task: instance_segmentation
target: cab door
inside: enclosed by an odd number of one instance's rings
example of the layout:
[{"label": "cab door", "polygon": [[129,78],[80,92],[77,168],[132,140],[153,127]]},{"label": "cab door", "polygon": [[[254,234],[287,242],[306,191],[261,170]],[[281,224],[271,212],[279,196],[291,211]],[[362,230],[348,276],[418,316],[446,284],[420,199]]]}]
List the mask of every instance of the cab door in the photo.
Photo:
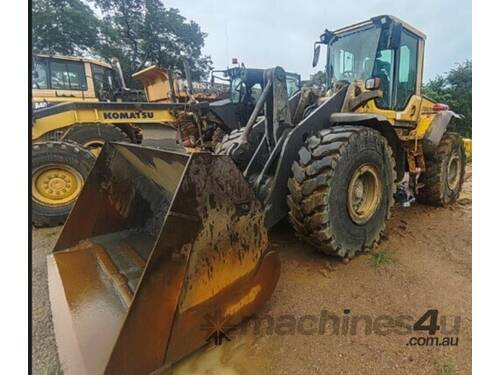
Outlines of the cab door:
[{"label": "cab door", "polygon": [[413,34],[403,29],[401,35],[401,41],[400,46],[396,52],[396,70],[393,89],[393,98],[392,107],[395,112],[395,122],[410,122],[414,124],[417,122],[421,103],[421,67],[418,60],[422,58],[419,52],[424,50],[419,48],[419,39]]},{"label": "cab door", "polygon": [[366,111],[370,112],[374,111],[382,114],[392,123],[397,126],[406,127],[414,127],[418,119],[421,103],[421,91],[423,51],[423,45],[424,41],[409,31],[403,28],[401,34],[399,48],[379,50],[374,65],[373,76],[381,78],[381,88],[384,93],[384,97],[378,98],[370,103]]}]

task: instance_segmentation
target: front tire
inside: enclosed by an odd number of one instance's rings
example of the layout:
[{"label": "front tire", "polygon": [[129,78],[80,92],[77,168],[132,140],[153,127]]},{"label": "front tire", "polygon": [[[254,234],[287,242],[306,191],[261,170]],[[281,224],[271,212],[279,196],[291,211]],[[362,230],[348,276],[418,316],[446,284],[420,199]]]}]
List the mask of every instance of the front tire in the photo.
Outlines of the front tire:
[{"label": "front tire", "polygon": [[327,254],[343,257],[353,257],[358,251],[371,249],[380,238],[394,202],[393,195],[396,188],[395,163],[391,148],[384,137],[378,132],[369,128],[354,126],[338,126],[323,130],[307,139],[304,146],[299,150],[299,160],[294,162],[292,169],[293,174],[288,183],[290,194],[287,198],[290,220],[298,234],[317,249]]},{"label": "front tire", "polygon": [[422,203],[438,206],[446,206],[454,203],[459,197],[461,190],[464,176],[466,160],[463,139],[458,133],[450,132],[446,132],[443,136],[437,148],[433,154],[428,156],[425,161],[426,169],[419,180],[424,186],[418,190],[417,197],[418,201]]},{"label": "front tire", "polygon": [[66,142],[51,142],[33,143],[32,149],[32,224],[37,227],[49,227],[63,224],[82,188],[85,180],[93,166],[95,159],[92,153],[78,144]]}]

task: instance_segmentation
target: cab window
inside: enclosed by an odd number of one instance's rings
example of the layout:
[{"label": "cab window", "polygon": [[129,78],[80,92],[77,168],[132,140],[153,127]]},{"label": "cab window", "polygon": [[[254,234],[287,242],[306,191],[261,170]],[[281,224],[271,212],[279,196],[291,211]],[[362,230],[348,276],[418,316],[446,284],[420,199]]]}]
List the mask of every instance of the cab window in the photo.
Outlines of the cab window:
[{"label": "cab window", "polygon": [[75,62],[52,60],[50,63],[50,86],[52,89],[71,90],[86,90],[86,83],[83,63],[79,62]]},{"label": "cab window", "polygon": [[33,60],[32,83],[32,89],[48,89],[48,65],[46,59],[37,59],[39,58]]},{"label": "cab window", "polygon": [[112,69],[106,68],[98,65],[92,64],[92,70],[94,85],[96,92],[97,93],[112,92],[114,88],[114,77]]},{"label": "cab window", "polygon": [[288,96],[289,98],[295,94],[296,92],[300,90],[300,86],[299,79],[293,76],[287,76],[286,81],[287,79],[287,86]]},{"label": "cab window", "polygon": [[339,80],[348,80],[352,79],[353,75],[353,64],[354,56],[351,52],[341,49],[335,54],[334,63],[334,71],[337,72],[338,77],[334,77]]},{"label": "cab window", "polygon": [[390,49],[385,49],[377,52],[376,58],[373,64],[373,77],[378,77],[381,81],[381,89],[383,93],[383,97],[376,99],[377,106],[380,108],[391,108],[391,100],[393,92],[393,86],[394,78],[393,80],[394,62],[394,51]]},{"label": "cab window", "polygon": [[404,109],[411,96],[415,94],[416,90],[417,63],[418,43],[418,39],[404,29],[401,35],[401,44],[399,48],[398,55],[399,73],[394,87],[395,93],[395,101],[394,106],[396,110],[400,110]]}]

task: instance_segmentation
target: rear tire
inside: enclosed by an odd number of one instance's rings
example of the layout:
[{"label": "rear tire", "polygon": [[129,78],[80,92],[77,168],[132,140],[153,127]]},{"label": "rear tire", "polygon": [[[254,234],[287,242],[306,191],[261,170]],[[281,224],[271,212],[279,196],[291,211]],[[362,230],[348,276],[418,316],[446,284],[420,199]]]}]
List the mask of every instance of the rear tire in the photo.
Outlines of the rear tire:
[{"label": "rear tire", "polygon": [[458,133],[450,132],[446,132],[443,136],[437,148],[433,154],[428,156],[425,161],[426,165],[426,170],[421,176],[419,181],[425,185],[418,190],[417,198],[419,202],[437,206],[446,206],[455,202],[458,198],[460,194],[465,170],[466,158],[463,141],[462,137]]},{"label": "rear tire", "polygon": [[322,130],[315,135],[309,137],[299,152],[299,160],[294,162],[292,169],[293,174],[288,183],[290,194],[287,198],[290,219],[299,236],[319,250],[330,255],[353,257],[358,251],[371,249],[379,239],[394,203],[393,195],[396,189],[395,163],[391,148],[384,137],[378,132],[368,128],[356,126],[339,126]]},{"label": "rear tire", "polygon": [[254,139],[250,136],[247,144],[248,148],[243,152],[233,153],[232,150],[240,144],[240,138],[244,131],[244,128],[240,128],[242,129],[234,130],[229,134],[225,135],[220,143],[216,145],[214,152],[220,155],[230,155],[234,163],[241,169],[239,170],[244,170],[248,164],[259,144],[254,143]]},{"label": "rear tire", "polygon": [[131,138],[122,130],[116,126],[112,125],[75,125],[69,129],[63,140],[75,142],[81,145],[92,152],[96,157],[106,141],[131,142]]},{"label": "rear tire", "polygon": [[95,159],[92,153],[76,143],[50,141],[50,142],[33,143],[32,149],[32,224],[37,227],[49,227],[63,224],[82,188],[85,180],[93,166]]}]

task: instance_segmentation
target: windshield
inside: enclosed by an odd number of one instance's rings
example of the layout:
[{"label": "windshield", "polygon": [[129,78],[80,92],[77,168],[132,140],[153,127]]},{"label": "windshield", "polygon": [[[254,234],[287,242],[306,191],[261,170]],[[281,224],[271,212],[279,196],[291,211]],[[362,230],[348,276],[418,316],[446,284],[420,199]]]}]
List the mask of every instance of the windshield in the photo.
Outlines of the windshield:
[{"label": "windshield", "polygon": [[329,47],[329,55],[328,72],[329,82],[343,80],[351,82],[355,80],[366,80],[372,76],[375,59],[377,58],[377,50],[381,29],[373,27],[356,31],[333,39]]}]

